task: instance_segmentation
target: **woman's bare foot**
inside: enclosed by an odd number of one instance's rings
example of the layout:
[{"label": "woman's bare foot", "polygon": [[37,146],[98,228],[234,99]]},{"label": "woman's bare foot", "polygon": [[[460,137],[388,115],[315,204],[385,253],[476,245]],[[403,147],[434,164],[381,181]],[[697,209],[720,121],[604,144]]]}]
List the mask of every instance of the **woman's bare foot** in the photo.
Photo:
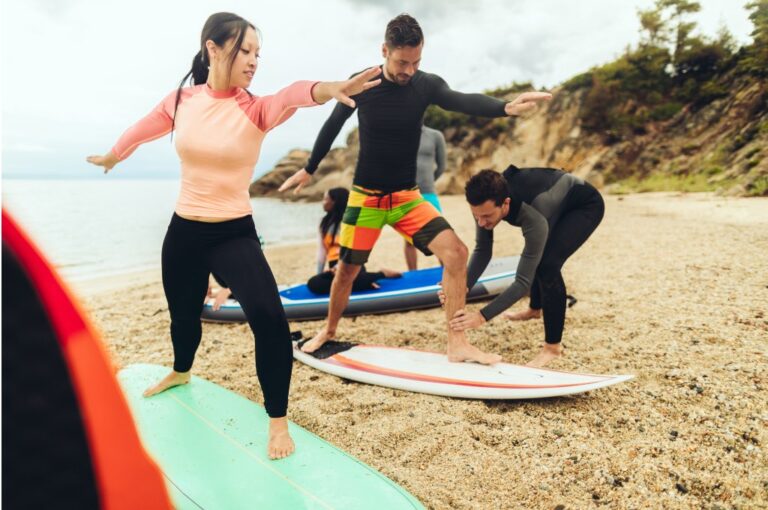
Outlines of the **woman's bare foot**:
[{"label": "woman's bare foot", "polygon": [[545,344],[542,349],[536,357],[525,365],[531,367],[540,368],[545,366],[554,360],[564,355],[564,353],[561,344]]},{"label": "woman's bare foot", "polygon": [[389,279],[398,278],[402,277],[402,273],[394,270],[383,268],[379,270],[384,276],[384,277]]},{"label": "woman's bare foot", "polygon": [[447,351],[448,360],[451,362],[464,362],[468,361],[488,365],[492,365],[501,361],[503,359],[500,355],[484,352],[472,345],[465,339],[461,340],[449,340]]},{"label": "woman's bare foot", "polygon": [[301,350],[306,353],[311,353],[322,347],[322,345],[332,338],[335,332],[329,332],[325,326],[309,341],[302,345]]},{"label": "woman's bare foot", "polygon": [[145,390],[143,394],[144,397],[149,397],[162,392],[173,387],[189,383],[192,374],[189,372],[180,373],[180,372],[173,371],[155,385]]},{"label": "woman's bare foot", "polygon": [[519,312],[505,312],[501,315],[506,319],[514,321],[525,321],[533,319],[537,319],[541,318],[541,309],[536,309],[529,308]]},{"label": "woman's bare foot", "polygon": [[295,445],[289,433],[287,417],[270,418],[269,431],[269,440],[267,448],[269,458],[275,460],[284,458],[292,454],[295,450]]}]

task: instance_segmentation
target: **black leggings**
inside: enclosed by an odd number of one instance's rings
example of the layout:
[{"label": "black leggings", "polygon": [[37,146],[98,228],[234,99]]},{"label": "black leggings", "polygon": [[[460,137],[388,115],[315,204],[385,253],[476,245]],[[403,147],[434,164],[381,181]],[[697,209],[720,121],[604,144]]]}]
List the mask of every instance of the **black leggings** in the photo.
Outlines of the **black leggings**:
[{"label": "black leggings", "polygon": [[286,416],[292,365],[292,347],[288,325],[274,278],[261,249],[252,217],[248,216],[218,223],[209,223],[187,220],[174,214],[169,225],[162,248],[162,270],[163,284],[171,319],[171,335],[174,353],[174,371],[186,372],[191,369],[196,351],[200,343],[202,332],[200,317],[209,282],[209,274],[214,271],[230,284],[240,303],[255,337],[256,371],[263,392],[266,411],[271,418]]},{"label": "black leggings", "polygon": [[575,186],[566,200],[573,205],[564,210],[556,224],[551,230],[531,288],[530,297],[530,308],[543,310],[543,315],[546,344],[556,344],[561,342],[564,325],[566,306],[566,289],[561,270],[565,262],[590,236],[602,220],[604,213],[604,202],[599,192],[589,184]]},{"label": "black leggings", "polygon": [[[325,271],[310,278],[306,285],[312,293],[323,295],[330,294],[330,290],[335,273],[331,271]],[[382,272],[370,273],[366,271],[364,265],[353,283],[352,291],[355,292],[373,289],[372,284],[381,279],[386,278]]]}]

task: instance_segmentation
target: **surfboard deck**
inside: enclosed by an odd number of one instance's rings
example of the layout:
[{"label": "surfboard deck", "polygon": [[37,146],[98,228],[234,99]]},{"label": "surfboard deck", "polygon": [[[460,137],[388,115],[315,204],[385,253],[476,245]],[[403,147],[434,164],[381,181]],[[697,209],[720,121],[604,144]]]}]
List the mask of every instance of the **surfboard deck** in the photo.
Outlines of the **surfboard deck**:
[{"label": "surfboard deck", "polygon": [[118,376],[147,449],[161,467],[171,496],[178,509],[194,509],[311,508],[316,509],[423,509],[422,505],[404,489],[377,471],[295,424],[290,422],[289,429],[298,449],[294,454],[282,460],[269,460],[266,451],[268,436],[268,417],[262,407],[209,381],[193,376],[190,384],[177,387],[149,398],[141,397],[145,388],[168,374],[169,368],[138,363],[121,370]]},{"label": "surfboard deck", "polygon": [[[343,315],[347,317],[366,314],[377,314],[436,307],[440,305],[437,295],[438,283],[442,281],[442,267],[434,267],[405,272],[401,278],[378,280],[380,288],[352,293],[347,307]],[[287,319],[295,321],[326,318],[330,296],[311,293],[306,284],[298,284],[289,286],[280,287],[280,297]],[[487,268],[467,295],[467,301],[474,301],[491,297],[500,293],[514,281],[519,257],[494,258],[489,264]],[[214,300],[209,300],[204,307],[201,318],[209,322],[244,322],[246,318],[239,302],[231,299],[225,302],[218,311],[214,311],[211,305]]]},{"label": "surfboard deck", "polygon": [[446,355],[442,353],[384,346],[335,342],[329,342],[312,355],[300,351],[298,342],[294,342],[294,358],[318,370],[350,380],[402,390],[452,397],[474,399],[532,399],[567,396],[617,384],[632,379],[633,375],[603,375],[572,373],[546,369],[540,369],[505,363],[488,366],[472,363],[457,363],[449,362]]}]

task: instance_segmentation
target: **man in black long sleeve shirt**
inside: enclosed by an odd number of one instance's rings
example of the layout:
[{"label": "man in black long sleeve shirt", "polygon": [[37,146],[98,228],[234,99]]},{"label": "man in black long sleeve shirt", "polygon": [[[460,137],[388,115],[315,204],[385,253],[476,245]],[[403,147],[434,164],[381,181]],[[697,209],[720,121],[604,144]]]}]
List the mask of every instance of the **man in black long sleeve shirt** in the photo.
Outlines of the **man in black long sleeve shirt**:
[{"label": "man in black long sleeve shirt", "polygon": [[[385,59],[382,83],[354,97],[354,108],[338,103],[320,131],[307,166],[289,178],[281,187],[281,191],[306,184],[347,120],[357,108],[359,121],[360,151],[347,209],[343,218],[341,236],[341,259],[332,285],[327,325],[301,348],[306,352],[313,352],[334,336],[338,322],[348,302],[352,283],[370,253],[384,224],[390,225],[427,255],[434,253],[444,265],[443,286],[445,292],[447,320],[463,307],[465,302],[467,249],[437,210],[421,196],[416,185],[416,162],[424,112],[431,103],[448,110],[489,117],[516,115],[535,108],[535,102],[552,97],[544,93],[526,93],[509,103],[481,94],[464,94],[451,90],[443,79],[436,75],[419,71],[424,37],[416,20],[404,13],[388,23],[382,53]],[[448,329],[447,355],[451,361],[473,361],[490,365],[501,360],[500,356],[483,352],[467,342],[464,332]]]},{"label": "man in black long sleeve shirt", "polygon": [[461,309],[449,323],[452,328],[463,331],[483,325],[511,306],[530,291],[531,297],[531,309],[544,311],[545,344],[541,352],[528,366],[542,367],[560,355],[566,307],[566,290],[561,271],[566,260],[582,245],[598,226],[604,216],[604,202],[599,192],[589,184],[571,174],[559,170],[544,168],[519,169],[511,165],[503,174],[490,170],[484,170],[471,178],[466,185],[466,196],[477,222],[476,233],[476,245],[469,263],[467,286],[472,288],[492,258],[493,229],[503,221],[521,228],[525,241],[513,284],[479,311],[471,313]]}]

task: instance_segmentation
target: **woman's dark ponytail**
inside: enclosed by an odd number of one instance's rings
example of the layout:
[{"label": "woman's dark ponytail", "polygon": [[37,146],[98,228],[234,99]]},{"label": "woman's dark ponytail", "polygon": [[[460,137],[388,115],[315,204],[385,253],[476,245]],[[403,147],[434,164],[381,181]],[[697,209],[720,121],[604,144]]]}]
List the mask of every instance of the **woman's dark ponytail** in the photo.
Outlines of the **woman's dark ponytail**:
[{"label": "woman's dark ponytail", "polygon": [[323,236],[331,230],[334,237],[339,232],[344,213],[348,202],[349,192],[346,188],[339,187],[329,189],[327,192],[333,203],[333,208],[321,219],[320,229]]},{"label": "woman's dark ponytail", "polygon": [[195,56],[193,59],[190,72],[192,77],[192,84],[197,85],[202,84],[207,82],[209,71],[209,65],[207,61],[207,52],[204,52],[202,48]]},{"label": "woman's dark ponytail", "polygon": [[175,128],[175,119],[180,101],[182,89],[185,83],[191,76],[191,83],[194,85],[202,84],[207,82],[209,71],[209,67],[207,62],[207,52],[205,52],[201,49],[193,58],[193,59],[190,71],[183,77],[178,87],[175,102],[174,113],[172,121],[171,137]]}]

